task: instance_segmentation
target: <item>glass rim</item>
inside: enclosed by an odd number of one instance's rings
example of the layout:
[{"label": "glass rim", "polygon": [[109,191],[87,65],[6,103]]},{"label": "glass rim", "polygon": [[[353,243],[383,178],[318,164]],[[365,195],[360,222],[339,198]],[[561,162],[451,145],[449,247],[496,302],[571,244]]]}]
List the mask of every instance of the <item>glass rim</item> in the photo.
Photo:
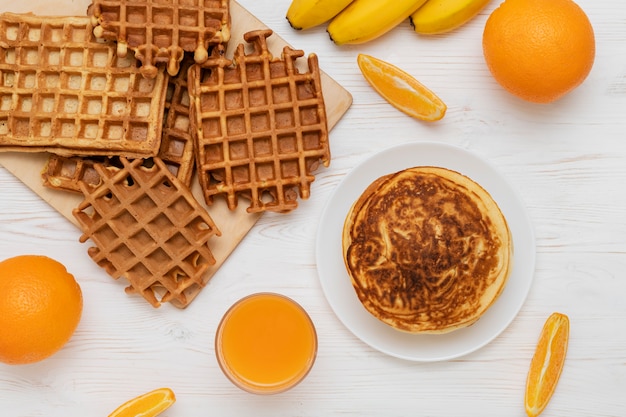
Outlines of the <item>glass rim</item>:
[{"label": "glass rim", "polygon": [[[256,394],[276,394],[287,391],[300,383],[310,372],[316,360],[318,348],[318,340],[316,328],[309,314],[300,304],[290,297],[276,292],[257,292],[245,296],[237,300],[228,308],[221,318],[216,332],[214,344],[217,362],[223,373],[234,385],[245,391]],[[304,366],[288,380],[275,384],[258,384],[238,378],[228,365],[223,353],[222,346],[222,335],[225,324],[236,309],[250,299],[258,298],[267,296],[281,299],[293,306],[302,314],[309,326],[312,336],[312,347],[310,356]]]}]

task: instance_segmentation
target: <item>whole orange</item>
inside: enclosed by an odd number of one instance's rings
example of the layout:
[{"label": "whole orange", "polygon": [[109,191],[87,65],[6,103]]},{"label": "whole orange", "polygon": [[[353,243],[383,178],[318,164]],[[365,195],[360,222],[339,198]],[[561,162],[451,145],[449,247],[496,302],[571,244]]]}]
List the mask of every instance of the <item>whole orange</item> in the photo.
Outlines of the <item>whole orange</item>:
[{"label": "whole orange", "polygon": [[83,304],[81,287],[62,264],[46,256],[32,255],[22,255],[0,261],[0,361],[9,364],[23,364],[36,362],[48,357],[63,347],[72,336],[81,318]]},{"label": "whole orange", "polygon": [[489,69],[498,83],[511,93],[529,102],[548,103],[557,100],[581,84],[586,78],[591,70],[595,57],[595,40],[593,28],[585,12],[571,0],[506,0],[488,17],[483,34],[483,53]]}]

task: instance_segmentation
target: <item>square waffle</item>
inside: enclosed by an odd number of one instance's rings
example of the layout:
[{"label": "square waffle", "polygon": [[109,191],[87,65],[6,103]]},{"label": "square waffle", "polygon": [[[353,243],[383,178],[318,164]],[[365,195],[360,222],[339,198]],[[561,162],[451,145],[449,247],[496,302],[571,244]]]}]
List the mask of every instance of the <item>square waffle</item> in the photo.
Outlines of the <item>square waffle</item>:
[{"label": "square waffle", "polygon": [[[193,139],[190,130],[190,101],[187,86],[187,70],[193,61],[187,58],[183,62],[183,70],[177,75],[169,78],[164,109],[162,136],[160,148],[157,156],[163,161],[168,168],[183,184],[190,187],[193,173],[194,161]],[[73,157],[51,154],[42,172],[42,177],[44,185],[50,188],[70,191],[81,192],[79,181],[83,181],[90,186],[96,186],[100,184],[99,175],[93,166],[96,162],[109,166],[115,158],[97,157]]]},{"label": "square waffle", "polygon": [[326,167],[330,162],[327,121],[321,86],[317,55],[308,55],[308,71],[301,72],[296,66],[296,61],[305,52],[284,47],[281,58],[274,58],[268,49],[267,39],[272,33],[271,29],[245,33],[244,40],[252,45],[253,51],[246,55],[243,44],[238,45],[232,61],[224,57],[223,48],[216,47],[213,54],[203,65],[193,65],[189,72],[188,84],[192,103],[192,125],[195,136],[196,168],[206,204],[212,204],[215,195],[225,196],[230,210],[236,209],[239,195],[251,201],[247,212],[277,211],[287,212],[297,207],[297,198],[307,199],[310,194],[310,185],[314,180],[313,172],[322,162]]},{"label": "square waffle", "polygon": [[155,66],[159,63],[167,63],[167,70],[170,75],[179,73],[179,65],[185,52],[192,52],[196,62],[202,63],[208,58],[210,46],[226,42],[230,39],[230,0],[93,0],[88,12],[93,17],[95,34],[100,38],[117,41],[118,55],[125,56],[128,49],[135,51],[135,55],[143,63],[142,72],[147,77],[152,78],[157,72]]},{"label": "square waffle", "polygon": [[169,302],[180,308],[186,307],[206,284],[204,276],[208,268],[216,262],[207,243],[212,236],[219,236],[220,232],[205,209],[199,205],[191,193],[167,168],[159,158],[154,158],[152,166],[147,165],[146,161],[138,159],[131,161],[120,157],[121,168],[94,165],[103,182],[98,188],[90,188],[84,183],[79,183],[86,199],[72,212],[83,231],[80,242],[90,239],[97,245],[88,249],[89,256],[113,278],[125,277],[130,284],[126,292],[140,294],[156,308],[163,302]]},{"label": "square waffle", "polygon": [[130,55],[125,58],[118,57],[112,44],[94,39],[89,17],[45,17],[5,13],[0,16],[0,151],[47,151],[68,155],[121,155],[134,157],[153,156],[157,154],[161,137],[161,116],[166,92],[167,76],[162,70],[152,79],[146,79],[141,75],[137,61]]}]

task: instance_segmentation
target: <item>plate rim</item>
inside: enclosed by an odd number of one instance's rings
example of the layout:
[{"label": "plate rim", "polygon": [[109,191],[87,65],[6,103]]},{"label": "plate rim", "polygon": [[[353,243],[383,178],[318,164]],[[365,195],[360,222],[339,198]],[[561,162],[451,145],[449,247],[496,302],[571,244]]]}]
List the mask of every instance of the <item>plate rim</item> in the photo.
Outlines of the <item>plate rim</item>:
[{"label": "plate rim", "polygon": [[[316,235],[315,250],[316,269],[321,286],[326,299],[338,320],[355,336],[367,345],[385,354],[402,359],[419,362],[431,362],[449,360],[469,354],[483,347],[492,341],[506,329],[518,315],[528,296],[534,277],[536,254],[536,244],[532,223],[522,199],[518,192],[492,163],[474,152],[459,146],[431,141],[409,142],[391,146],[367,156],[347,173],[335,188],[323,208]],[[336,246],[330,245],[326,238],[332,233],[339,235],[339,244],[341,244],[341,233],[347,210],[370,183],[385,173],[393,173],[412,165],[405,163],[392,168],[392,163],[384,159],[397,154],[402,158],[410,158],[418,153],[425,155],[435,154],[434,163],[417,163],[411,166],[438,166],[455,170],[470,177],[489,192],[496,194],[495,200],[501,208],[516,215],[511,219],[505,214],[511,230],[514,246],[513,268],[509,280],[514,276],[521,275],[518,279],[523,291],[510,295],[517,303],[509,309],[506,319],[497,321],[498,326],[487,332],[488,336],[480,338],[479,342],[469,344],[467,348],[445,354],[437,355],[407,354],[376,342],[365,335],[348,320],[333,297],[330,280],[325,276],[328,260],[337,257],[337,253],[328,253],[335,250]],[[464,329],[457,330],[446,335],[413,335],[393,329],[368,313],[372,326],[378,327],[394,339],[411,344],[410,340],[427,337],[444,339],[461,335],[471,334],[481,321]],[[494,310],[496,304],[502,304],[507,289],[514,285],[507,281],[507,285],[499,298],[481,319],[485,322],[490,310]],[[366,184],[358,190],[351,190],[343,195],[339,195],[351,181]],[[338,207],[345,208],[346,194],[357,194],[353,201],[348,202],[346,212],[330,213]],[[351,304],[356,300],[357,315],[363,315],[365,309],[359,301],[350,283],[353,294]],[[363,176],[368,178],[355,179],[363,170],[374,165],[379,172]],[[486,174],[472,176],[467,171],[484,171],[488,174],[496,174],[495,178],[475,179]],[[340,249],[341,276],[350,282]],[[341,227],[331,233],[325,226],[329,223],[336,224],[339,218]],[[451,162],[460,156],[465,157],[469,160],[461,164]],[[436,163],[443,158],[438,153],[451,160],[446,164]],[[504,194],[513,199],[505,202],[497,200]],[[523,265],[516,260],[522,249]],[[344,199],[341,204],[336,201]],[[333,238],[330,243],[336,243]]]}]

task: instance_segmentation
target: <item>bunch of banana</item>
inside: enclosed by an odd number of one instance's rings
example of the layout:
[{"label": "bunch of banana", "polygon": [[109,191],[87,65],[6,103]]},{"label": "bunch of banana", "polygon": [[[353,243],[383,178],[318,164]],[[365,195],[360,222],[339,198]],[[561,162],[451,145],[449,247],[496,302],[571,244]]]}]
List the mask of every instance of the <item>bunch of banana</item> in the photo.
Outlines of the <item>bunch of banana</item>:
[{"label": "bunch of banana", "polygon": [[473,18],[488,4],[490,0],[429,0],[409,17],[416,33],[423,34],[435,34],[448,32],[457,28],[468,22]]},{"label": "bunch of banana", "polygon": [[405,20],[424,4],[427,0],[353,0],[350,4],[331,20],[327,30],[332,40],[338,45],[363,43],[374,39],[384,34]]},{"label": "bunch of banana", "polygon": [[320,25],[330,20],[327,30],[332,40],[338,45],[362,43],[377,38],[405,20],[428,0],[292,0],[286,16],[291,26],[296,29],[306,29]]},{"label": "bunch of banana", "polygon": [[308,29],[324,23],[332,19],[347,6],[353,1],[351,0],[293,0],[287,12],[286,17],[289,23],[294,29],[301,30]]}]

